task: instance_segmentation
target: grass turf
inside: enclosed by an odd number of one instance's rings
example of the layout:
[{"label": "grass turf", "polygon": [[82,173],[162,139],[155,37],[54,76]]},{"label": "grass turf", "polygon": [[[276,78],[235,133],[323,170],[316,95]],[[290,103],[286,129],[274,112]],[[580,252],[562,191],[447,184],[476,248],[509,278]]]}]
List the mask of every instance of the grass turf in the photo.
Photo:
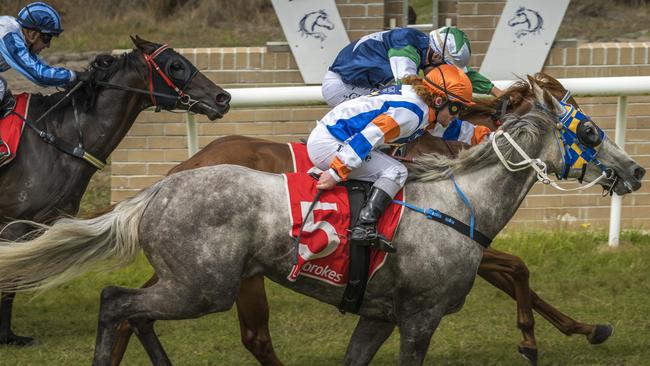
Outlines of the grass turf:
[{"label": "grass turf", "polygon": [[[541,365],[647,365],[650,324],[647,316],[650,312],[648,274],[650,270],[650,236],[635,232],[625,234],[623,244],[616,250],[607,249],[605,233],[585,231],[576,233],[560,232],[511,233],[499,236],[493,246],[520,255],[530,267],[532,287],[544,298],[568,314],[588,323],[612,323],[616,328],[615,336],[600,346],[589,345],[583,336],[565,337],[537,315],[537,335]],[[8,365],[74,365],[91,363],[94,344],[99,294],[102,287],[109,285],[138,286],[153,272],[142,255],[134,264],[120,271],[106,274],[89,274],[65,286],[35,296],[28,294],[19,295],[16,302],[14,328],[18,333],[37,337],[38,344],[29,348],[0,347],[0,363]],[[482,280],[477,280],[464,308],[458,313],[445,318],[432,340],[426,364],[453,365],[527,365],[515,350],[521,337],[515,325],[515,303]],[[267,289],[271,306],[271,329],[276,350],[286,365],[327,365],[340,364],[356,320],[356,316],[339,314],[336,309],[287,290],[267,281]],[[157,330],[173,362],[182,365],[255,365],[255,361],[239,343],[239,331],[235,311],[191,320],[158,322]],[[373,365],[393,365],[397,362],[399,335],[395,331],[375,358]],[[149,364],[146,355],[134,337],[123,365]]]}]

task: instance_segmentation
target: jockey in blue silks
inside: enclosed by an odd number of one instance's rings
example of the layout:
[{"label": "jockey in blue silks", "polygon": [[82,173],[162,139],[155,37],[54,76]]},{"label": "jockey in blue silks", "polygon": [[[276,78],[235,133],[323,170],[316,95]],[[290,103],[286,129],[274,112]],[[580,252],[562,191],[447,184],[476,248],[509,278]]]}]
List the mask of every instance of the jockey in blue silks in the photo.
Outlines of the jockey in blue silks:
[{"label": "jockey in blue silks", "polygon": [[[61,24],[61,17],[53,7],[43,2],[35,2],[26,6],[18,13],[17,17],[9,16],[0,16],[0,73],[13,68],[31,81],[42,86],[62,86],[76,80],[77,76],[75,72],[62,67],[53,67],[47,64],[38,56],[43,49],[48,48],[53,37],[58,37],[63,30]],[[15,102],[8,89],[6,80],[0,76],[0,118],[5,116],[13,109]]]},{"label": "jockey in blue silks", "polygon": [[413,28],[400,28],[369,34],[350,44],[341,50],[325,75],[322,85],[322,94],[327,103],[333,107],[347,100],[371,93],[393,83],[399,84],[404,77],[417,75],[420,69],[426,74],[432,67],[444,63],[454,65],[463,70],[472,82],[473,92],[479,94],[492,94],[498,97],[502,92],[488,79],[468,66],[471,54],[471,47],[467,35],[456,27],[443,27],[426,34]]}]

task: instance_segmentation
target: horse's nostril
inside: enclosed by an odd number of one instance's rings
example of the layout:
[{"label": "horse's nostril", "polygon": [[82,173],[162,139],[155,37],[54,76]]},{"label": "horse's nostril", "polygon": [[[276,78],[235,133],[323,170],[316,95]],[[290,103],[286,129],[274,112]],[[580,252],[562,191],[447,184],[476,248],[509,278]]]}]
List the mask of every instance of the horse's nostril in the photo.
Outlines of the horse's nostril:
[{"label": "horse's nostril", "polygon": [[644,176],[646,172],[644,168],[640,167],[639,167],[634,170],[634,175],[635,179],[639,180],[640,181]]},{"label": "horse's nostril", "polygon": [[219,104],[227,104],[229,103],[231,99],[231,95],[229,93],[225,92],[217,94],[216,98],[216,102]]}]

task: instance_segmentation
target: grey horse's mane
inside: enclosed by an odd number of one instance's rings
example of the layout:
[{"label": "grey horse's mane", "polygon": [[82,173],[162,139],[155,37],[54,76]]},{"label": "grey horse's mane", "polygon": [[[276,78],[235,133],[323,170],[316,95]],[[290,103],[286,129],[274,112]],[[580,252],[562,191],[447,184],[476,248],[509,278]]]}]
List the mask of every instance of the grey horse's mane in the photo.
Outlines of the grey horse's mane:
[{"label": "grey horse's mane", "polygon": [[[492,143],[486,140],[479,144],[461,152],[457,159],[438,154],[425,154],[414,159],[414,163],[409,165],[409,179],[416,181],[435,181],[447,179],[452,175],[467,172],[476,171],[499,162],[497,155],[493,152]],[[507,115],[501,129],[507,132],[523,147],[536,143],[550,128],[554,128],[553,120],[548,111],[547,112],[536,106],[532,111],[522,117],[512,114]],[[499,149],[507,159],[517,162],[522,159],[512,146],[504,138],[500,138],[497,142]]]}]

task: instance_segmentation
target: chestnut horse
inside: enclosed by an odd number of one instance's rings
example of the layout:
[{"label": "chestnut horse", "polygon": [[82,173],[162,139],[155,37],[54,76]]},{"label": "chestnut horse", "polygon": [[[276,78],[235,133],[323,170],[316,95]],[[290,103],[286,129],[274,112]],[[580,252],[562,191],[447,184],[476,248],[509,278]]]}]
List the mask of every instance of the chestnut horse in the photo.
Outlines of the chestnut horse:
[{"label": "chestnut horse", "polygon": [[[565,335],[583,334],[591,344],[602,343],[613,333],[612,325],[593,325],[579,322],[564,314],[538,296],[529,286],[529,273],[525,263],[518,257],[488,247],[484,252],[478,271],[478,275],[517,301],[517,326],[524,336],[517,350],[535,366],[537,362],[537,348],[534,333],[534,320],[532,309],[536,311]],[[168,174],[219,164],[234,164],[268,172],[279,173],[293,171],[292,157],[287,144],[243,136],[226,136],[213,141],[191,158],[171,169]],[[242,280],[236,304],[240,323],[242,342],[262,365],[282,365],[273,350],[268,324],[269,312],[262,275]],[[503,98],[487,102],[480,102],[460,117],[493,130],[497,128],[503,100],[508,100],[507,112],[523,115],[533,107],[527,100],[533,94],[526,82],[520,82],[510,87]],[[408,162],[415,156],[424,153],[454,154],[468,146],[460,142],[446,141],[427,134],[406,146],[406,155],[402,160]],[[113,365],[119,365],[132,331],[130,324],[125,321],[121,326],[113,353]],[[535,75],[536,81],[558,99],[562,99],[566,91],[556,79],[542,73]],[[153,334],[138,334],[142,342],[158,342]],[[143,287],[152,286],[158,279],[155,274]],[[569,103],[578,106],[574,99],[569,98]]]}]

